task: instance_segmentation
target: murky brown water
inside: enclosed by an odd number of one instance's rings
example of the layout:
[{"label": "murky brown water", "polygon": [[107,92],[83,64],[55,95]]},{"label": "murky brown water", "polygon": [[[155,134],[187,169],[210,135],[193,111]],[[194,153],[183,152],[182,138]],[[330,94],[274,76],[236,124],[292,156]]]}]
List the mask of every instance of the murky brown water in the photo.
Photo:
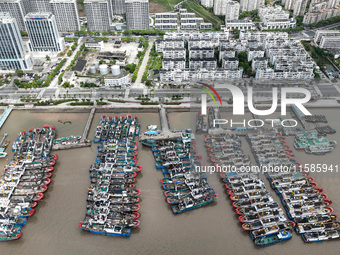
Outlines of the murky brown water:
[{"label": "murky brown water", "polygon": [[[138,178],[137,187],[142,190],[141,199],[141,224],[139,228],[133,230],[130,238],[125,238],[97,235],[80,230],[77,225],[83,218],[85,212],[87,189],[89,185],[89,168],[98,152],[95,143],[92,147],[74,150],[58,151],[59,159],[52,176],[52,181],[44,199],[37,207],[36,213],[30,218],[23,230],[22,238],[17,241],[0,243],[0,254],[151,254],[284,254],[319,254],[323,253],[338,254],[340,246],[339,240],[309,244],[305,244],[300,236],[294,233],[292,240],[264,248],[260,248],[255,246],[246,232],[242,230],[220,180],[216,173],[208,176],[209,183],[219,195],[219,199],[211,205],[179,215],[173,215],[168,205],[165,201],[159,180],[162,175],[154,166],[154,161],[150,149],[144,148],[139,144],[139,162],[144,168]],[[10,117],[0,131],[0,136],[7,132],[12,143],[20,129],[29,129],[47,124],[56,125],[58,136],[81,135],[87,119],[88,113],[37,113],[26,111],[13,111]],[[336,213],[340,214],[340,204],[339,189],[340,179],[323,176],[315,176],[319,186],[323,188],[333,202],[332,206]],[[340,145],[334,151],[324,156],[312,156],[298,151],[296,155],[300,161],[305,163],[320,162],[338,164],[340,156]],[[184,124],[189,120],[194,119],[194,113],[170,113],[171,129],[183,129],[188,127]],[[159,124],[159,118],[157,113],[129,113],[139,117],[144,131],[147,124]],[[329,109],[326,113],[332,127],[340,131],[339,113],[337,109]],[[196,135],[198,152],[202,155],[206,154],[203,142],[203,135]],[[93,137],[94,130],[102,113],[96,113],[89,135],[89,139]],[[243,139],[243,147],[246,153],[250,154],[250,148]],[[64,121],[70,120],[73,124],[61,124],[58,119]],[[0,159],[1,169],[5,164],[7,159]],[[111,116],[123,114],[106,113]],[[339,135],[329,136],[335,140]],[[320,110],[312,110],[314,114]],[[228,117],[226,112],[223,118]]]}]

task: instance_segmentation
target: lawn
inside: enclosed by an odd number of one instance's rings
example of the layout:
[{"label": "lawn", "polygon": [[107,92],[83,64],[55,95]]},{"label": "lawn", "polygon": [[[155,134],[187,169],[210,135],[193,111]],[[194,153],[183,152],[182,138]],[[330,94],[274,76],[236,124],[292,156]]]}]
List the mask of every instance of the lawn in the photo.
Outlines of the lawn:
[{"label": "lawn", "polygon": [[[149,2],[150,8],[150,12],[154,13],[157,12],[169,11],[173,11],[174,8],[173,7],[180,2],[182,1],[180,0],[150,0]],[[164,11],[163,9],[164,7]]]},{"label": "lawn", "polygon": [[213,26],[219,26],[222,24],[222,20],[215,15],[211,12],[206,9],[194,0],[189,0],[183,3],[183,8],[185,8],[189,11],[187,12],[193,12],[197,14],[197,15],[201,17],[207,22],[209,22],[213,24]]}]

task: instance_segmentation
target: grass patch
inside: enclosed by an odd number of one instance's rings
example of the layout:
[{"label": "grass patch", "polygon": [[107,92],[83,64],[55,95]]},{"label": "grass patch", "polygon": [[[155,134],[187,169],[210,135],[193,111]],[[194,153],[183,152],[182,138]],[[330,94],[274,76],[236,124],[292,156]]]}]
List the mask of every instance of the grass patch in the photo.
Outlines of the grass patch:
[{"label": "grass patch", "polygon": [[222,25],[222,20],[211,12],[206,9],[194,0],[186,0],[188,1],[184,2],[182,6],[188,10],[188,12],[193,12],[197,14],[197,15],[201,17],[207,22],[208,22],[212,23],[214,27],[219,29],[219,26]]},{"label": "grass patch", "polygon": [[124,103],[127,103],[125,101],[121,100],[112,99],[108,99],[109,102]]},{"label": "grass patch", "polygon": [[182,1],[183,0],[150,0],[150,3],[155,2],[153,3],[157,3],[161,5],[167,9],[168,11],[172,11],[174,6]]},{"label": "grass patch", "polygon": [[142,102],[139,104],[144,105],[157,105],[160,103],[156,102]]},{"label": "grass patch", "polygon": [[163,103],[166,105],[178,105],[182,104],[178,102],[175,102],[171,103]]},{"label": "grass patch", "polygon": [[72,103],[69,105],[74,106],[93,106],[94,103],[92,102],[75,102],[77,103]]}]

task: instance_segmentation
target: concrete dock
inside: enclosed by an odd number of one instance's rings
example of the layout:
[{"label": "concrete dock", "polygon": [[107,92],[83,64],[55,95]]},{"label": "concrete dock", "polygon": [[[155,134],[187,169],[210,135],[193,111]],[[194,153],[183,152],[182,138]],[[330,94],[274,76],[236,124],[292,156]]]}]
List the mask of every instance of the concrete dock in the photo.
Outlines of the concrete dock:
[{"label": "concrete dock", "polygon": [[53,150],[61,150],[70,149],[81,148],[91,146],[91,140],[87,140],[88,135],[93,119],[96,110],[96,106],[94,105],[91,110],[85,127],[83,133],[81,140],[80,139],[79,143],[69,144],[54,144],[53,146]]},{"label": "concrete dock", "polygon": [[85,141],[87,139],[88,135],[93,119],[96,109],[96,106],[93,106],[89,115],[89,117],[87,121],[86,125],[84,129],[81,141]]},{"label": "concrete dock", "polygon": [[174,132],[170,129],[167,116],[167,112],[165,107],[160,106],[159,111],[160,120],[161,126],[161,130],[160,130],[158,135],[154,135],[150,136],[145,134],[144,133],[140,134],[139,138],[140,140],[151,139],[159,140],[168,139],[174,139],[180,137],[181,137],[182,132]]}]

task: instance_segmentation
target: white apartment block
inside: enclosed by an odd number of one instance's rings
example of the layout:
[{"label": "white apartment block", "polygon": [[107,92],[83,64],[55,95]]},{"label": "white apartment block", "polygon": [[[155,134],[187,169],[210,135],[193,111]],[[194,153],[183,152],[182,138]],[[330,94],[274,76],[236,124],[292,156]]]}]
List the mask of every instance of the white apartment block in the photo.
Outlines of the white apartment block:
[{"label": "white apartment block", "polygon": [[214,48],[210,47],[202,47],[204,48],[198,47],[191,47],[189,53],[189,58],[191,59],[204,58],[210,58],[208,59],[214,58]]},{"label": "white apartment block", "polygon": [[185,58],[174,59],[172,58],[169,59],[163,58],[162,64],[162,68],[166,70],[176,69],[180,69],[181,70],[185,69],[185,67],[186,63]]},{"label": "white apartment block", "polygon": [[334,8],[328,9],[316,9],[315,7],[313,11],[311,11],[311,6],[309,12],[304,15],[303,22],[304,24],[308,24],[317,23],[320,21],[328,19],[336,16],[340,16],[340,6],[335,6]]},{"label": "white apartment block", "polygon": [[232,70],[236,70],[238,69],[239,61],[237,58],[223,58],[222,61],[222,67],[223,69]]},{"label": "white apartment block", "polygon": [[160,70],[160,81],[164,83],[178,83],[176,84],[185,83],[199,81],[220,82],[224,82],[228,79],[238,79],[242,78],[243,70],[242,68],[235,70],[226,70],[222,69],[208,70],[207,69],[197,70],[186,69],[182,70]]},{"label": "white apartment block", "polygon": [[335,48],[339,49],[340,47],[340,36],[335,37],[331,36],[323,36],[321,40],[319,46],[321,48]]},{"label": "white apartment block", "polygon": [[[51,0],[29,0],[29,8],[30,8],[29,12],[52,12],[50,1]],[[28,13],[28,11],[25,12]]]},{"label": "white apartment block", "polygon": [[89,31],[97,31],[101,32],[104,31],[108,31],[110,30],[111,16],[109,6],[109,4],[107,0],[85,0],[84,2],[84,6],[85,12],[87,19],[87,27]]},{"label": "white apartment block", "polygon": [[25,16],[25,25],[28,33],[29,39],[29,46],[31,51],[44,52],[59,52],[64,50],[65,46],[64,38],[60,37],[56,22],[55,17],[52,13],[30,13]]},{"label": "white apartment block", "polygon": [[178,26],[177,22],[175,23],[176,22],[171,23],[165,22],[163,23],[158,21],[156,24],[156,21],[154,26],[156,31],[157,30],[177,30]]},{"label": "white apartment block", "polygon": [[133,30],[149,30],[149,4],[148,0],[127,0],[125,1],[126,13],[126,17],[127,25],[128,29]]},{"label": "white apartment block", "polygon": [[234,1],[229,1],[231,2],[227,2],[226,6],[225,17],[225,21],[226,23],[232,20],[238,20],[240,11],[240,4],[238,2]]},{"label": "white apartment block", "polygon": [[217,64],[216,59],[212,58],[191,58],[193,59],[189,59],[189,69],[215,69],[217,68]]},{"label": "white apartment block", "polygon": [[239,40],[245,40],[249,41],[250,40],[255,40],[261,42],[259,43],[264,43],[266,40],[271,39],[283,39],[288,40],[288,33],[284,32],[252,32],[249,31],[245,32],[240,32]]},{"label": "white apartment block", "polygon": [[251,11],[259,9],[260,7],[265,5],[265,0],[240,0],[240,10],[243,11]]},{"label": "white apartment block", "polygon": [[33,59],[31,54],[26,53],[26,50],[22,38],[21,39],[19,28],[16,19],[11,16],[8,12],[0,12],[0,70],[18,70],[16,69],[26,70],[31,69],[33,64]]},{"label": "white apartment block", "polygon": [[119,15],[125,14],[125,0],[109,0],[110,7],[111,9],[111,13],[114,15],[118,14]]},{"label": "white apartment block", "polygon": [[58,30],[61,32],[69,32],[78,31],[81,29],[80,24],[78,13],[77,2],[76,0],[51,0],[50,2],[53,14],[54,14],[56,19]]},{"label": "white apartment block", "polygon": [[214,0],[213,13],[216,15],[225,15],[227,7],[227,3],[231,0]]},{"label": "white apartment block", "polygon": [[320,48],[340,48],[340,31],[338,30],[317,30],[317,31],[314,37],[314,42],[319,45]]},{"label": "white apartment block", "polygon": [[157,39],[155,43],[156,48],[155,46],[157,52],[162,53],[163,53],[165,49],[172,48],[184,48],[184,40],[182,39]]},{"label": "white apartment block", "polygon": [[261,19],[262,23],[261,24],[261,30],[282,29],[292,28],[296,27],[296,20],[292,18],[290,20],[289,16],[289,12],[288,11],[284,11],[281,6],[275,5],[276,6],[266,5],[268,6],[263,6],[259,9],[258,14]]},{"label": "white apartment block", "polygon": [[276,70],[276,71],[270,68],[266,68],[268,69],[257,69],[255,78],[259,80],[263,80],[278,79],[283,80],[281,79],[292,80],[308,80],[313,78],[314,77],[313,70],[300,69],[293,71],[295,72],[290,71],[286,71]]},{"label": "white apartment block", "polygon": [[8,12],[11,16],[11,17],[15,18],[19,27],[19,28],[21,31],[25,31],[26,29],[24,23],[24,17],[26,14],[26,12],[22,0],[0,0],[0,12]]},{"label": "white apartment block", "polygon": [[181,23],[181,30],[197,30],[198,28],[198,27],[197,23]]},{"label": "white apartment block", "polygon": [[265,52],[264,51],[262,47],[257,47],[259,48],[248,48],[247,53],[247,59],[248,61],[252,61],[255,58],[264,57]]},{"label": "white apartment block", "polygon": [[266,69],[268,65],[268,59],[264,57],[257,57],[252,60],[252,71],[254,72],[258,69]]},{"label": "white apartment block", "polygon": [[329,8],[327,9],[333,8],[339,5],[340,4],[340,0],[328,0],[327,8]]},{"label": "white apartment block", "polygon": [[156,13],[154,22],[155,30],[177,30],[178,26],[178,21],[177,23],[178,18],[176,17],[178,17],[177,13]]},{"label": "white apartment block", "polygon": [[294,16],[303,16],[307,6],[308,0],[286,0],[281,3],[285,4],[284,7],[287,10],[292,10]]},{"label": "white apartment block", "polygon": [[316,44],[319,44],[322,38],[326,36],[327,37],[339,37],[340,35],[340,31],[338,30],[317,30],[315,35],[313,39]]},{"label": "white apartment block", "polygon": [[296,16],[303,16],[306,10],[307,5],[308,1],[306,0],[295,0],[293,7],[293,15]]},{"label": "white apartment block", "polygon": [[254,30],[256,29],[255,24],[251,21],[253,20],[237,20],[237,19],[235,20],[227,21],[226,19],[225,26],[224,30],[227,31],[232,31],[236,29],[240,31],[250,30]]},{"label": "white apartment block", "polygon": [[155,23],[154,27],[156,31],[157,30],[167,30],[165,31],[177,30],[178,28],[178,24],[176,23]]},{"label": "white apartment block", "polygon": [[165,48],[163,51],[163,58],[166,59],[185,59],[186,57],[186,49],[184,48]]},{"label": "white apartment block", "polygon": [[188,12],[184,13],[180,13],[180,19],[191,18],[195,18],[196,16],[196,14],[192,12],[188,13]]},{"label": "white apartment block", "polygon": [[178,40],[178,39],[187,41],[192,40],[204,41],[205,40],[209,41],[214,45],[216,45],[212,47],[217,47],[219,43],[220,40],[227,40],[229,37],[229,32],[222,32],[218,31],[213,33],[209,32],[201,32],[203,33],[197,32],[169,32],[165,33],[164,38],[165,39],[169,39],[174,40],[172,39]]},{"label": "white apartment block", "polygon": [[201,0],[201,5],[207,8],[212,8],[214,5],[214,0]]},{"label": "white apartment block", "polygon": [[207,39],[192,39],[188,40],[188,48],[190,52],[191,48],[211,48],[216,47],[211,40]]},{"label": "white apartment block", "polygon": [[181,21],[181,24],[185,24],[189,23],[193,24],[194,23],[199,24],[204,22],[203,18],[197,17],[193,18],[183,18],[179,21]]},{"label": "white apartment block", "polygon": [[219,60],[220,60],[224,58],[235,58],[236,54],[236,51],[233,49],[229,48],[225,49],[227,48],[221,48],[219,52]]},{"label": "white apartment block", "polygon": [[259,7],[258,14],[261,20],[266,19],[272,20],[279,19],[285,20],[289,19],[289,12],[282,9],[282,7],[278,5],[272,6],[273,5],[269,5],[265,6]]},{"label": "white apartment block", "polygon": [[156,13],[155,15],[155,19],[176,19],[177,21],[178,15],[177,13]]},{"label": "white apartment block", "polygon": [[199,24],[199,29],[202,30],[212,30],[213,26],[212,27],[212,23],[203,23],[205,22]]},{"label": "white apartment block", "polygon": [[30,9],[30,0],[22,0],[22,4],[23,3],[26,14],[30,12],[31,12]]}]

